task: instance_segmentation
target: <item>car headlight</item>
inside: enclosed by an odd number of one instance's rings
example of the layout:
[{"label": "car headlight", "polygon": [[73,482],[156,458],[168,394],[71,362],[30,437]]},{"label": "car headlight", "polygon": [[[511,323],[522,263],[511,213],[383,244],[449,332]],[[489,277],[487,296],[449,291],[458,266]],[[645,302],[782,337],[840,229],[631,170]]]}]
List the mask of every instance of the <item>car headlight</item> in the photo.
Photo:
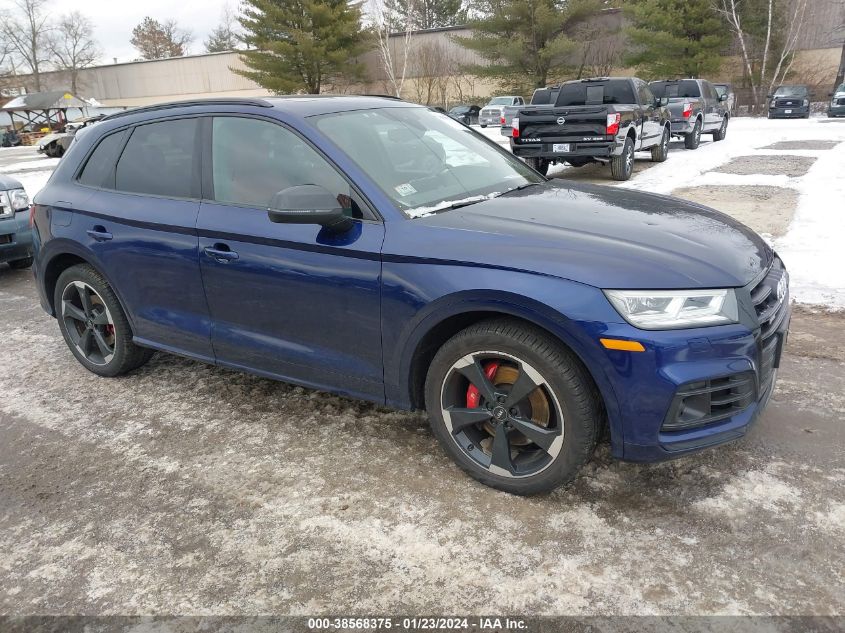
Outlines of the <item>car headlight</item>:
[{"label": "car headlight", "polygon": [[738,315],[736,295],[734,289],[719,289],[715,290],[674,290],[670,291],[654,290],[639,291],[621,290],[604,290],[605,294],[622,317],[632,325],[640,329],[653,330],[699,327],[731,323],[737,323]]},{"label": "car headlight", "polygon": [[804,99],[803,102],[803,106],[805,107],[809,106],[809,99]]},{"label": "car headlight", "polygon": [[773,99],[770,104],[770,107],[774,108],[775,106],[776,108],[776,100]]},{"label": "car headlight", "polygon": [[10,203],[10,207],[15,211],[20,211],[28,209],[30,205],[30,201],[24,189],[20,188],[18,189],[10,190],[8,193]]}]

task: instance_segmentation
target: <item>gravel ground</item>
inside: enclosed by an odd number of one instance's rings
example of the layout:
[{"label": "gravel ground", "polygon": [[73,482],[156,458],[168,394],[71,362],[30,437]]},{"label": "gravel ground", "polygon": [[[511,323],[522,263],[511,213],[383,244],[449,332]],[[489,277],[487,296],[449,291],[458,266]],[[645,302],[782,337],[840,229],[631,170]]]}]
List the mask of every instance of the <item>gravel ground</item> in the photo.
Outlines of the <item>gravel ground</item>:
[{"label": "gravel ground", "polygon": [[755,156],[739,156],[711,171],[722,173],[742,175],[785,175],[792,178],[805,175],[816,161],[815,157],[791,155],[759,155]]},{"label": "gravel ground", "polygon": [[465,477],[439,450],[422,415],[396,412],[164,355],[128,377],[107,380],[85,372],[66,349],[54,321],[40,311],[29,272],[0,271],[4,363],[0,364],[0,613],[179,614],[305,614],[348,612],[499,612],[546,614],[836,614],[845,611],[845,471],[843,467],[845,370],[840,349],[824,342],[845,323],[842,316],[796,313],[792,337],[800,342],[788,348],[774,401],[748,437],[736,444],[670,463],[637,466],[610,460],[606,445],[573,487],[527,500],[491,490]]}]

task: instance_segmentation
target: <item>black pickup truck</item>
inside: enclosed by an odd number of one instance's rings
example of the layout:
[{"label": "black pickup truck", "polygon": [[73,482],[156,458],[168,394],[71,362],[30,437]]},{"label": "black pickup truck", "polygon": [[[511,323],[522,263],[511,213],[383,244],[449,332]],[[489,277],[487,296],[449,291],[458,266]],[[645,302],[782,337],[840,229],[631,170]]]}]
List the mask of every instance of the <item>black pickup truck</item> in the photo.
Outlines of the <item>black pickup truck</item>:
[{"label": "black pickup truck", "polygon": [[513,153],[545,175],[551,163],[564,162],[577,167],[593,162],[610,163],[613,179],[628,180],[633,173],[634,151],[650,150],[653,162],[663,162],[667,159],[671,132],[669,111],[665,106],[668,101],[655,98],[645,82],[637,78],[600,78],[569,81],[561,85],[554,104],[522,106],[513,114],[510,146]]}]

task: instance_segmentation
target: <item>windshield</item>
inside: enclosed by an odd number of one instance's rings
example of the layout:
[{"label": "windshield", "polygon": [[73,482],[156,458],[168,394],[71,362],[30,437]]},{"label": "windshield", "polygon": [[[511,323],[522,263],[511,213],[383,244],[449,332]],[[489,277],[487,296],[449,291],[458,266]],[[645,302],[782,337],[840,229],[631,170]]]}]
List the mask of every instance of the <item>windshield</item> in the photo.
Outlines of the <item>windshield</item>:
[{"label": "windshield", "polygon": [[808,93],[806,87],[802,86],[781,86],[775,91],[774,96],[804,96]]},{"label": "windshield", "polygon": [[488,105],[511,105],[513,101],[513,97],[496,97],[489,101]]},{"label": "windshield", "polygon": [[456,106],[451,109],[450,112],[453,113],[459,114],[467,112],[470,110],[469,106]]},{"label": "windshield", "polygon": [[724,85],[714,84],[714,87],[716,91],[719,96],[722,96],[728,93],[728,88]]},{"label": "windshield", "polygon": [[662,82],[651,82],[649,86],[656,97],[661,98],[665,97],[670,98],[696,98],[701,96],[700,90],[697,82],[689,80],[680,80],[682,81]]},{"label": "windshield", "polygon": [[316,127],[353,160],[408,217],[417,217],[449,208],[454,204],[491,197],[530,183],[543,182],[542,178],[511,154],[491,143],[470,129],[447,116],[433,112],[425,108],[397,107],[324,114],[316,117]]},{"label": "windshield", "polygon": [[843,83],[836,89],[835,93],[841,93],[845,92],[845,83]]}]

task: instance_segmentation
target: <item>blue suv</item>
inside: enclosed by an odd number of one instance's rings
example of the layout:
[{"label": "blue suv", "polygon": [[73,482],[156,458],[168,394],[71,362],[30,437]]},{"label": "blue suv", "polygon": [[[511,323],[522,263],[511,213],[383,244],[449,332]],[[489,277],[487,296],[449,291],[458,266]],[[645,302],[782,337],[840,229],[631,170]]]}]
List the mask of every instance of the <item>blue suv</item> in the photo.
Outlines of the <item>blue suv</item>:
[{"label": "blue suv", "polygon": [[771,394],[790,317],[787,274],[781,261],[757,234],[723,214],[685,201],[628,190],[548,180],[503,149],[446,115],[396,100],[371,97],[302,96],[261,100],[210,100],[162,105],[114,115],[80,132],[45,188],[36,197],[34,211],[35,272],[42,305],[55,318],[72,353],[85,368],[102,376],[116,376],[141,366],[158,350],[402,409],[427,409],[434,435],[459,466],[484,483],[521,495],[543,491],[573,479],[607,425],[615,457],[646,462],[670,458],[742,437]]}]

